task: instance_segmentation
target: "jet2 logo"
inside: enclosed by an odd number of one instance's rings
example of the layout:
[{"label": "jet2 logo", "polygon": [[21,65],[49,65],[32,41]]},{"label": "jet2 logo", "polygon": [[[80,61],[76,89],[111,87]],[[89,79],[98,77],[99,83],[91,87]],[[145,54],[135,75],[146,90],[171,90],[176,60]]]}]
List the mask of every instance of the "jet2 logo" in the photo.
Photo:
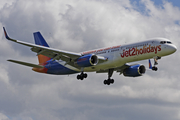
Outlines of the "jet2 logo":
[{"label": "jet2 logo", "polygon": [[157,53],[157,51],[161,51],[161,45],[157,46],[153,46],[149,45],[149,47],[143,46],[143,48],[137,49],[137,47],[135,48],[131,48],[127,50],[123,50],[123,53],[121,55],[122,58],[130,56],[133,56],[141,54],[145,54],[153,52],[155,52],[156,55]]}]

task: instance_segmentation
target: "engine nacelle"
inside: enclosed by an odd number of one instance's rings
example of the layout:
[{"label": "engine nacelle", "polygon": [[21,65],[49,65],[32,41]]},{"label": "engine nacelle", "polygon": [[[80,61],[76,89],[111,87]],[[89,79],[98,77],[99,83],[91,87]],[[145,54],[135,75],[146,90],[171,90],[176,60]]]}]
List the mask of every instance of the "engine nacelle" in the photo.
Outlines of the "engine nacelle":
[{"label": "engine nacelle", "polygon": [[123,75],[129,77],[136,77],[141,76],[145,73],[146,69],[144,65],[143,65],[137,64],[139,65],[134,65],[128,68],[123,71]]},{"label": "engine nacelle", "polygon": [[90,54],[89,55],[85,55],[77,59],[77,61],[75,63],[80,67],[88,67],[96,65],[98,62],[98,57],[96,55]]}]

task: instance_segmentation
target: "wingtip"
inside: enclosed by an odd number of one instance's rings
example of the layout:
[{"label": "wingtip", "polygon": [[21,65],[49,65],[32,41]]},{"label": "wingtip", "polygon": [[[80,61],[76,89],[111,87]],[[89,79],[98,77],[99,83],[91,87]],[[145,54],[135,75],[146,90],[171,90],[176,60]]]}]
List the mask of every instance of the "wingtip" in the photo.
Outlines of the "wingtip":
[{"label": "wingtip", "polygon": [[5,38],[6,36],[6,39],[16,42],[18,41],[16,40],[15,40],[9,37],[6,31],[5,27],[3,27]]}]

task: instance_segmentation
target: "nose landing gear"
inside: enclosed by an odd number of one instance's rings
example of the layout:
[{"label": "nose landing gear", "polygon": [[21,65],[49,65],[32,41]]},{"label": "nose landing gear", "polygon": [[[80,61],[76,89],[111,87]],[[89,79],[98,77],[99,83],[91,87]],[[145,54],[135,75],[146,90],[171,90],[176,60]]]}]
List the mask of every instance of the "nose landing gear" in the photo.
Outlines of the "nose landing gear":
[{"label": "nose landing gear", "polygon": [[157,71],[159,69],[155,66],[153,66],[152,69],[153,71]]},{"label": "nose landing gear", "polygon": [[155,66],[158,65],[158,60],[162,58],[157,56],[155,57],[154,58],[154,66],[152,68],[153,71],[157,71],[159,69]]}]

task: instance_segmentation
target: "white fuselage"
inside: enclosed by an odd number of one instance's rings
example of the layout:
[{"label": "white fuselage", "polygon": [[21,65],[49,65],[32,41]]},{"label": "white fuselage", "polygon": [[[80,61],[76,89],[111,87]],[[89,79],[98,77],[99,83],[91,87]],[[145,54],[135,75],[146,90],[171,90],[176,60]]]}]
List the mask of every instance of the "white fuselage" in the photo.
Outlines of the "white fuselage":
[{"label": "white fuselage", "polygon": [[[169,55],[175,52],[176,50],[176,46],[171,43],[168,39],[162,38],[158,38],[154,39],[151,39],[146,41],[123,45],[115,46],[106,48],[98,49],[84,52],[80,53],[83,55],[88,54],[93,54],[97,55],[102,56],[108,59],[107,61],[102,63],[98,63],[97,65],[85,68],[84,69],[85,72],[91,72],[96,71],[109,69],[113,68],[117,68],[127,63],[142,60],[149,59],[159,56],[157,57],[161,57]],[[77,69],[76,70],[77,72]]]}]

